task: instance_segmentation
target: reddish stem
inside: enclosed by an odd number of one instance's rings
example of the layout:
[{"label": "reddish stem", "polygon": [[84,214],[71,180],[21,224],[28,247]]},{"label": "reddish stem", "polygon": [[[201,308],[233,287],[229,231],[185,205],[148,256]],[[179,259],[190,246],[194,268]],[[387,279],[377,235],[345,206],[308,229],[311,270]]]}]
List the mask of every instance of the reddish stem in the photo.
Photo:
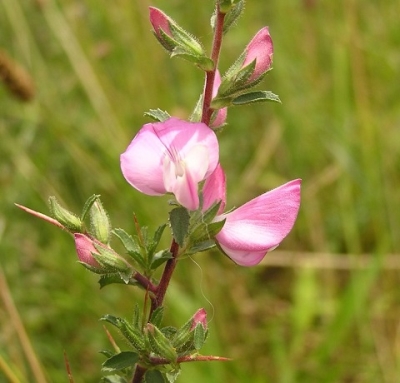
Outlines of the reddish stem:
[{"label": "reddish stem", "polygon": [[206,72],[206,82],[204,90],[203,98],[202,119],[201,121],[207,125],[209,125],[213,111],[210,107],[212,99],[212,94],[216,70],[217,70],[219,58],[222,42],[223,33],[223,29],[225,14],[220,12],[219,5],[217,2],[215,28],[212,49],[211,58],[214,62],[214,66],[213,70]]},{"label": "reddish stem", "polygon": [[[210,107],[212,99],[212,94],[216,70],[217,70],[220,52],[222,43],[223,29],[225,14],[221,13],[218,2],[216,8],[216,18],[213,42],[212,47],[211,58],[215,64],[213,70],[206,72],[206,82],[203,95],[202,117],[201,121],[209,126],[213,110]],[[162,306],[165,296],[167,290],[178,260],[179,245],[173,240],[171,244],[170,251],[173,257],[167,261],[159,284],[154,289],[149,286],[148,290],[156,294],[151,297],[151,307],[149,317],[158,308]],[[178,362],[222,360],[228,360],[227,358],[208,356],[198,356],[194,359],[191,357],[183,357]],[[147,369],[137,363],[132,383],[141,383],[145,374]],[[135,279],[141,283],[135,275]],[[155,361],[155,364],[160,364]]]}]

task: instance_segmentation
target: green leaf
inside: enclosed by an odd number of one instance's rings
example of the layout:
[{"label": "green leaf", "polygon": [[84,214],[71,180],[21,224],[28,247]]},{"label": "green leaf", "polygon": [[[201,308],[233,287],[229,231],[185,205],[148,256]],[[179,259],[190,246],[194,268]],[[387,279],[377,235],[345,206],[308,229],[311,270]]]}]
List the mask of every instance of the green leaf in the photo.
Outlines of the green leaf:
[{"label": "green leaf", "polygon": [[173,236],[176,242],[182,247],[189,230],[190,217],[186,208],[179,207],[172,210],[169,215],[171,227],[172,228]]},{"label": "green leaf", "polygon": [[269,91],[254,91],[256,92],[251,92],[243,94],[233,99],[232,104],[235,105],[245,105],[253,103],[260,102],[271,101],[281,103],[279,96]]},{"label": "green leaf", "polygon": [[124,246],[127,251],[127,253],[141,268],[146,269],[147,267],[146,259],[142,253],[141,248],[138,242],[130,235],[120,228],[112,229],[112,233],[120,239]]},{"label": "green leaf", "polygon": [[232,26],[234,26],[241,15],[243,11],[244,7],[244,0],[240,0],[236,5],[231,6],[230,10],[229,10],[224,19],[223,34],[227,33]]},{"label": "green leaf", "polygon": [[216,246],[215,241],[212,239],[208,239],[210,240],[206,240],[193,244],[195,245],[190,246],[190,250],[189,248],[186,253],[188,255],[192,255],[200,252],[209,250]]},{"label": "green leaf", "polygon": [[140,254],[140,247],[136,240],[130,235],[120,228],[112,229],[112,233],[120,239],[128,253],[132,253],[136,252]]},{"label": "green leaf", "polygon": [[105,377],[102,377],[100,382],[103,383],[128,383],[128,381],[123,377],[119,375],[109,375]]},{"label": "green leaf", "polygon": [[147,112],[144,113],[144,116],[149,117],[155,121],[162,122],[166,121],[167,120],[171,117],[169,113],[158,108],[159,109],[151,109]]},{"label": "green leaf", "polygon": [[113,356],[105,361],[102,365],[102,370],[105,371],[116,371],[132,367],[135,365],[139,358],[138,354],[134,352],[128,351],[124,351],[120,353]]},{"label": "green leaf", "polygon": [[175,383],[175,382],[181,371],[179,367],[176,368],[172,370],[167,372],[166,375],[167,378],[169,383]]},{"label": "green leaf", "polygon": [[165,383],[165,380],[162,373],[158,370],[148,370],[145,375],[145,383]]},{"label": "green leaf", "polygon": [[164,225],[159,226],[155,232],[152,240],[147,247],[147,250],[150,256],[152,257],[161,239],[163,233],[167,225],[166,224],[162,224]]},{"label": "green leaf", "polygon": [[90,209],[93,204],[100,196],[101,195],[92,195],[92,196],[88,198],[84,205],[83,210],[81,214],[81,221],[84,221]]},{"label": "green leaf", "polygon": [[109,314],[107,314],[100,318],[100,321],[105,321],[113,325],[118,328],[120,327],[120,318]]},{"label": "green leaf", "polygon": [[120,274],[118,273],[113,273],[111,274],[105,274],[101,276],[98,282],[100,286],[101,289],[109,285],[114,284],[122,284],[126,285],[127,284],[133,286],[142,287],[138,282],[130,278],[129,278],[127,283],[126,279],[122,279]]},{"label": "green leaf", "polygon": [[168,260],[172,258],[172,254],[168,251],[170,250],[162,250],[154,255],[152,262],[150,266],[151,270],[155,270],[156,269]]}]

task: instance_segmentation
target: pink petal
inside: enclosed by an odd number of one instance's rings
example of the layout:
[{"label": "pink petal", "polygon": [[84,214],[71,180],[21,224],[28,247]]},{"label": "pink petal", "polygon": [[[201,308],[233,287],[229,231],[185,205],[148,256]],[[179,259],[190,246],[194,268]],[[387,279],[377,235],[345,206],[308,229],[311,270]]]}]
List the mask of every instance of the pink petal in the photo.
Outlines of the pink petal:
[{"label": "pink petal", "polygon": [[121,156],[121,169],[124,176],[129,183],[138,190],[146,194],[156,196],[170,192],[175,194],[179,203],[190,209],[198,209],[198,204],[197,185],[210,175],[218,164],[219,156],[219,149],[217,137],[213,131],[203,123],[193,123],[172,118],[164,122],[148,124],[144,125],[137,135],[136,135],[127,149]]},{"label": "pink petal", "polygon": [[203,211],[205,211],[211,207],[215,202],[222,201],[219,209],[218,214],[220,214],[224,211],[226,203],[226,179],[225,174],[220,164],[219,163],[214,171],[206,180],[204,184],[203,191]]},{"label": "pink petal", "polygon": [[172,37],[172,35],[169,24],[169,18],[167,15],[157,8],[153,7],[149,7],[150,21],[153,27],[156,34],[160,36],[160,30],[161,30],[166,34]]},{"label": "pink petal", "polygon": [[245,53],[246,51],[245,59],[242,67],[244,67],[256,60],[255,69],[249,80],[250,83],[258,78],[270,68],[272,63],[273,49],[273,45],[271,36],[270,36],[268,27],[264,27],[256,34],[246,48]]},{"label": "pink petal", "polygon": [[[228,108],[227,107],[220,109],[217,111],[215,116],[211,123],[210,127],[213,128],[217,128],[223,125],[226,121]],[[221,83],[221,77],[219,71],[217,70],[215,74],[215,77],[213,87],[212,96],[213,98],[217,96],[218,90]]]},{"label": "pink petal", "polygon": [[292,228],[297,216],[300,204],[300,190],[301,180],[297,179],[289,182],[258,197],[248,202],[230,213],[220,216],[226,219],[225,225],[222,229],[216,236],[216,240],[223,251],[236,263],[243,266],[252,266],[258,264],[267,252],[278,246],[281,241],[285,238]]},{"label": "pink petal", "polygon": [[126,180],[134,187],[141,192],[150,195],[161,195],[167,193],[163,181],[163,175],[162,162],[165,151],[165,147],[156,133],[157,129],[157,124],[145,124],[134,138],[124,153],[120,156],[121,168],[122,172]]}]

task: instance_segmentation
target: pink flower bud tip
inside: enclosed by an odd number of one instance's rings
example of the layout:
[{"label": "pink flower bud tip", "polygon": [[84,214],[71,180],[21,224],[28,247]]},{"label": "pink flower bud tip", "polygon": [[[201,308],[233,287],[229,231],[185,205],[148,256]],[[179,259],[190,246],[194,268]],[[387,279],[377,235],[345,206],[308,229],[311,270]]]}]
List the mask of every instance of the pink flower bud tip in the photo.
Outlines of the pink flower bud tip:
[{"label": "pink flower bud tip", "polygon": [[192,330],[199,324],[201,324],[205,330],[206,328],[207,330],[207,314],[204,308],[200,308],[193,316],[192,319],[192,323],[191,330]]},{"label": "pink flower bud tip", "polygon": [[99,253],[96,249],[93,244],[92,239],[85,235],[80,233],[75,233],[74,235],[76,251],[78,256],[78,260],[83,263],[92,267],[97,268],[101,268],[101,266],[96,260],[91,253]]},{"label": "pink flower bud tip", "polygon": [[255,35],[248,45],[245,50],[245,59],[242,68],[250,64],[255,60],[256,60],[254,72],[252,74],[249,80],[251,82],[256,80],[268,70],[270,69],[272,63],[273,51],[273,46],[272,39],[270,35],[268,27],[264,27]]},{"label": "pink flower bud tip", "polygon": [[160,29],[161,30],[167,35],[172,37],[172,33],[170,29],[169,20],[168,16],[162,12],[162,11],[157,8],[153,7],[149,7],[150,19],[150,21],[153,27],[155,32],[158,37],[161,37]]}]

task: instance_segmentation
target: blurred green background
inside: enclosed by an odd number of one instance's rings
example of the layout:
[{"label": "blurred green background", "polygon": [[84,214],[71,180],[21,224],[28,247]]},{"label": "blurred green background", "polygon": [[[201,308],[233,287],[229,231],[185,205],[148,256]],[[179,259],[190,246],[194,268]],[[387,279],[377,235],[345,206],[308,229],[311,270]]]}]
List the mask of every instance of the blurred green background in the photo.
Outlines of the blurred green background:
[{"label": "blurred green background", "polygon": [[[167,322],[180,326],[198,307],[205,307],[209,314],[211,332],[205,352],[234,358],[234,362],[185,365],[179,381],[202,382],[302,383],[317,382],[397,382],[400,375],[400,195],[400,101],[400,2],[364,0],[248,0],[244,16],[225,38],[220,67],[224,72],[256,32],[268,24],[275,44],[274,67],[260,87],[279,94],[283,104],[263,104],[229,110],[229,126],[220,134],[221,160],[228,177],[228,206],[236,206],[261,193],[293,178],[303,178],[302,207],[296,226],[287,239],[256,268],[239,268],[216,251],[180,263],[167,297]],[[67,355],[76,382],[99,382],[102,357],[97,351],[110,347],[99,318],[106,313],[131,317],[134,302],[141,302],[141,292],[115,285],[100,291],[95,277],[77,263],[73,243],[67,234],[16,209],[16,202],[47,214],[47,197],[53,195],[77,213],[89,195],[100,194],[115,226],[134,232],[133,211],[141,222],[153,229],[167,220],[167,198],[153,198],[141,195],[127,184],[119,170],[119,156],[146,119],[143,112],[158,107],[184,119],[190,114],[204,83],[203,74],[185,61],[170,59],[151,34],[147,6],[160,7],[210,47],[212,36],[209,23],[214,1],[148,0],[0,0],[0,49],[27,70],[36,87],[30,103],[21,101],[0,83],[0,294],[0,382],[67,382],[63,353]]]}]

